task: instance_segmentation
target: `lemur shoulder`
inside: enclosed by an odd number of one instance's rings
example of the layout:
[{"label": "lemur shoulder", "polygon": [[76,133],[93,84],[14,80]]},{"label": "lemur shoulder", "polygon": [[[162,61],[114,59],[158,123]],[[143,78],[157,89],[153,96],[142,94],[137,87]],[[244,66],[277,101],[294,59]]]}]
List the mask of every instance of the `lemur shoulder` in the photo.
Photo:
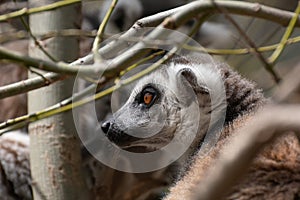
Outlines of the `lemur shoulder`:
[{"label": "lemur shoulder", "polygon": [[[227,196],[223,199],[235,199],[239,200],[250,199],[298,199],[300,192],[300,147],[298,139],[294,133],[290,132],[275,139],[272,143],[265,146],[252,162],[245,176],[229,191]],[[210,168],[214,167],[223,149],[225,149],[235,135],[231,135],[234,133],[251,120],[252,120],[253,114],[248,115],[248,114],[237,119],[231,124],[225,128],[221,135],[220,139],[216,145],[209,154],[203,157],[197,155],[193,157],[193,162],[182,178],[173,185],[164,200],[168,200],[191,199],[196,192],[200,184],[205,184],[204,180],[207,178],[207,172]]]},{"label": "lemur shoulder", "polygon": [[[224,199],[235,199],[239,200],[250,199],[298,199],[300,196],[300,147],[299,141],[295,134],[291,132],[275,139],[272,143],[265,146],[256,157],[249,168],[246,175],[235,185]],[[174,184],[169,193],[163,200],[191,199],[197,190],[198,184],[205,184],[204,180],[209,169],[214,166],[223,149],[227,146],[235,135],[234,134],[253,118],[257,110],[261,109],[264,105],[268,103],[261,94],[259,90],[255,89],[253,84],[236,73],[229,70],[225,68],[221,68],[222,75],[225,79],[226,92],[228,105],[226,118],[228,123],[225,126],[216,145],[208,154],[204,156],[199,153],[192,158],[192,163],[184,173],[181,179]]]},{"label": "lemur shoulder", "polygon": [[[136,103],[137,97],[144,94],[145,86],[154,87],[152,89],[163,94],[159,98],[158,104],[164,104],[163,108],[166,108],[166,112],[170,115],[176,115],[173,111],[174,107],[179,106],[176,103],[171,106],[166,102],[174,102],[174,96],[158,85],[166,84],[174,91],[183,94],[182,90],[186,90],[183,85],[188,82],[190,87],[195,91],[202,116],[211,112],[210,108],[219,108],[213,105],[221,102],[213,102],[206,97],[205,88],[209,90],[210,96],[215,92],[219,93],[218,84],[218,80],[214,80],[218,72],[225,89],[227,107],[223,130],[218,141],[207,155],[203,157],[202,152],[196,153],[202,144],[203,136],[203,129],[207,130],[206,124],[210,121],[205,121],[205,117],[200,118],[205,122],[199,123],[201,128],[196,139],[195,145],[191,145],[190,151],[193,152],[183,159],[184,163],[192,163],[188,166],[179,164],[179,172],[182,176],[177,177],[177,181],[165,198],[167,200],[191,199],[193,193],[197,190],[196,186],[201,182],[208,169],[213,166],[224,146],[228,145],[233,135],[234,131],[245,125],[255,112],[264,106],[267,102],[260,90],[255,88],[255,85],[232,70],[226,64],[215,63],[217,66],[217,72],[211,69],[212,65],[204,60],[198,60],[187,58],[175,58],[164,68],[153,73],[139,81],[132,95],[124,106],[120,109],[112,120],[104,124],[104,131],[109,139],[118,144],[128,149],[138,149],[139,152],[147,151],[148,146],[152,151],[166,145],[177,132],[181,134],[188,134],[189,130],[189,125],[188,121],[182,121],[175,123],[177,127],[173,129],[171,124],[154,137],[145,139],[139,139],[126,135],[128,121],[124,120],[124,115],[128,115],[133,116],[134,123],[138,123],[136,119],[130,112],[138,113],[139,119],[144,119],[145,110],[141,111],[136,107],[132,110],[127,108]],[[265,147],[253,162],[246,177],[233,188],[232,191],[228,191],[228,195],[226,199],[294,199],[299,197],[300,176],[299,172],[300,162],[300,147],[296,136],[292,134],[282,136],[271,144]],[[178,126],[184,127],[184,130],[180,129]],[[130,128],[134,127],[129,124]],[[215,94],[217,98],[219,94]]]}]

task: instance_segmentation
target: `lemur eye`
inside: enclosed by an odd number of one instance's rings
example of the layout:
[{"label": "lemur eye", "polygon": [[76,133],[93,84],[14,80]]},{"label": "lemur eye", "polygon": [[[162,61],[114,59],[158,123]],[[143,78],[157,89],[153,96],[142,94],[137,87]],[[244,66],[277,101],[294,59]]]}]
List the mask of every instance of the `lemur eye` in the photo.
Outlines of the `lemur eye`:
[{"label": "lemur eye", "polygon": [[138,101],[140,105],[141,104],[142,104],[148,107],[152,106],[156,99],[158,95],[158,93],[156,89],[151,86],[147,86],[149,87],[144,88],[140,94],[139,97]]},{"label": "lemur eye", "polygon": [[153,95],[152,93],[147,92],[145,93],[143,98],[144,102],[145,105],[149,105],[152,101],[154,96]]}]

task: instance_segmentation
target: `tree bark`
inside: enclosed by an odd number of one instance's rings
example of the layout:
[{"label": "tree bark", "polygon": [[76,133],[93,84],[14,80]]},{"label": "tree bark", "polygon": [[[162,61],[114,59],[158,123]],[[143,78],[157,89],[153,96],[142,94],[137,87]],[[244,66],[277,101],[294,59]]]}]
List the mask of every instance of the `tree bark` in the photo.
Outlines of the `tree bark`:
[{"label": "tree bark", "polygon": [[[31,174],[32,174],[34,199],[61,200],[87,199],[87,192],[83,177],[81,168],[80,143],[78,139],[71,112],[67,112],[40,121],[29,125],[30,140],[30,152]],[[81,3],[61,8],[51,11],[30,15],[29,22],[32,33],[36,36],[52,31],[58,31],[63,29],[76,28],[80,27],[80,17]],[[29,113],[43,109],[52,105],[72,95],[74,79],[68,79],[38,90],[33,91],[28,94],[28,107]],[[77,58],[79,53],[79,42],[78,38],[55,37],[46,40],[40,41],[41,46],[53,57],[57,60],[69,62]],[[50,60],[39,48],[34,40],[31,40],[29,47],[29,55],[35,57],[47,60]],[[33,0],[29,0],[30,6],[34,7],[55,2],[55,0],[43,0],[39,1]],[[37,74],[29,73],[30,77],[38,76]]]}]

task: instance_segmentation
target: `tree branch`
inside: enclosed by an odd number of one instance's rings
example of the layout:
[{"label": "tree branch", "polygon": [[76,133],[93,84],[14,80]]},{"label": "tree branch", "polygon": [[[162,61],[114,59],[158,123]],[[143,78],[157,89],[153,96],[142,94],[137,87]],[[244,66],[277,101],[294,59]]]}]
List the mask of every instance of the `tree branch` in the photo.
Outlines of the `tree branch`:
[{"label": "tree branch", "polygon": [[63,0],[65,1],[61,1],[50,4],[43,6],[27,9],[29,8],[24,8],[20,10],[2,15],[0,15],[0,22],[15,18],[32,14],[41,12],[53,10],[58,8],[70,5],[81,2],[81,0]]},{"label": "tree branch", "polygon": [[295,13],[290,22],[280,42],[280,44],[269,58],[269,63],[273,64],[274,63],[275,63],[284,49],[287,41],[291,35],[293,31],[299,15],[300,11],[300,3],[298,0],[298,5],[295,11]]},{"label": "tree branch", "polygon": [[101,41],[103,40],[103,36],[105,29],[105,28],[112,13],[118,1],[119,0],[112,0],[111,4],[109,9],[105,15],[103,20],[98,29],[97,34],[94,40],[92,48],[92,52],[94,57],[94,61],[97,62],[101,62],[101,57],[99,53],[99,49]]},{"label": "tree branch", "polygon": [[[191,51],[203,52],[204,53],[205,52],[209,54],[216,55],[245,55],[250,53],[254,51],[254,49],[252,48],[248,48],[230,49],[213,49],[209,48],[199,47],[192,46],[187,44],[182,47],[184,48]],[[282,43],[278,43],[271,45],[258,47],[257,50],[259,52],[266,52],[275,50],[279,45],[282,45]],[[297,37],[289,38],[289,39],[285,41],[285,45],[288,45],[300,42],[300,36],[295,36]]]},{"label": "tree branch", "polygon": [[103,62],[100,67],[88,66],[84,66],[84,70],[82,70],[83,68],[82,66],[74,65],[69,65],[65,63],[61,62],[56,63],[36,58],[31,57],[24,55],[22,55],[10,50],[8,50],[2,47],[0,47],[0,59],[11,60],[15,62],[20,63],[28,67],[30,67],[46,71],[54,72],[66,75],[76,75],[79,71],[86,75],[91,75],[97,73],[97,68],[99,71],[99,69],[103,70],[104,67]]},{"label": "tree branch", "polygon": [[48,86],[50,84],[60,80],[63,80],[65,77],[52,73],[48,73],[44,75],[43,74],[44,78],[39,76],[34,78],[29,79],[18,82],[4,86],[1,86],[0,89],[0,99],[15,95],[27,92],[44,86]]},{"label": "tree branch", "polygon": [[265,58],[257,49],[255,42],[249,37],[248,36],[233,18],[231,17],[226,9],[218,6],[215,2],[216,1],[212,1],[220,12],[224,14],[224,15],[227,19],[237,30],[244,39],[249,46],[254,50],[253,53],[262,63],[265,68],[271,75],[276,83],[279,83],[280,79],[279,75],[278,74],[273,68],[272,66]]}]

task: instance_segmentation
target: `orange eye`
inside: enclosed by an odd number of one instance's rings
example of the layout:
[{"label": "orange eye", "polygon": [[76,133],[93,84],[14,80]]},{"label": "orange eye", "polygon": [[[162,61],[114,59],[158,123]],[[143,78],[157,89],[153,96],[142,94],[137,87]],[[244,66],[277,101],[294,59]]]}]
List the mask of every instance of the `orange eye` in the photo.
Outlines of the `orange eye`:
[{"label": "orange eye", "polygon": [[148,92],[149,93],[145,93],[144,96],[144,102],[147,106],[148,105],[152,102],[153,96],[153,94],[152,94]]}]

